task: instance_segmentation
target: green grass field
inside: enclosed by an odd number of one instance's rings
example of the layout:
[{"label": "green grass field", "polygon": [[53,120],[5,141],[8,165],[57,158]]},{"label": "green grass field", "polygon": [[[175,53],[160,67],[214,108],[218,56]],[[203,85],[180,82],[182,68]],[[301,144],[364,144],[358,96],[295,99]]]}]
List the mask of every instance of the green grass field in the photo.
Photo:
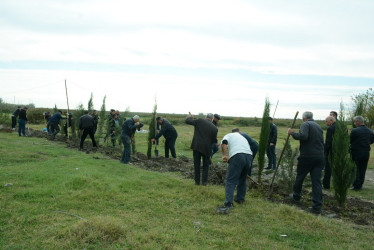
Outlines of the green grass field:
[{"label": "green grass field", "polygon": [[[224,201],[224,187],[211,185],[206,187],[195,186],[192,180],[184,179],[177,173],[161,173],[147,171],[132,165],[125,165],[99,154],[88,154],[67,148],[65,144],[40,138],[23,138],[14,133],[0,133],[0,245],[2,249],[64,249],[68,248],[103,249],[145,249],[211,249],[215,248],[248,249],[372,249],[373,230],[336,220],[313,216],[293,207],[267,202],[255,191],[248,192],[245,204],[234,208],[228,215],[217,215],[214,209]],[[191,156],[186,143],[192,134],[192,127],[180,126],[177,131],[187,130],[180,134],[180,142],[177,147],[179,153]],[[143,134],[137,134],[138,150],[144,150],[142,139]],[[220,128],[220,137],[232,128]],[[257,132],[243,129],[250,134]],[[12,186],[5,187],[5,183],[12,183]]]}]

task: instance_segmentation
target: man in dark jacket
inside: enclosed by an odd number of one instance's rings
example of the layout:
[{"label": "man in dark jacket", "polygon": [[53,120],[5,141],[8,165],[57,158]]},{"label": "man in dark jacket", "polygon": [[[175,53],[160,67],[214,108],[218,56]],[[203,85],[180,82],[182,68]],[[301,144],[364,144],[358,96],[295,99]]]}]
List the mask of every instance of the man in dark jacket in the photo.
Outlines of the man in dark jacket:
[{"label": "man in dark jacket", "polygon": [[252,152],[252,156],[251,165],[248,171],[248,175],[251,176],[251,173],[253,161],[258,151],[259,145],[257,141],[256,141],[252,138],[246,133],[242,132],[239,131],[239,128],[234,128],[233,130],[232,128],[232,133],[237,132],[238,132],[247,140],[249,145]]},{"label": "man in dark jacket", "polygon": [[80,117],[79,124],[79,129],[84,131],[83,132],[81,138],[80,144],[80,148],[82,151],[84,142],[87,136],[88,135],[89,135],[92,141],[93,147],[97,147],[96,142],[94,136],[94,119],[90,116],[88,111],[85,111],[83,116]]},{"label": "man in dark jacket", "polygon": [[21,110],[21,106],[17,106],[19,107],[12,113],[12,129],[14,132],[17,122],[17,117],[18,117]]},{"label": "man in dark jacket", "polygon": [[191,149],[193,149],[194,167],[195,175],[195,184],[200,186],[200,170],[201,158],[203,161],[203,167],[202,184],[207,186],[209,161],[211,152],[211,145],[216,141],[217,137],[218,130],[212,123],[210,119],[204,119],[200,118],[195,120],[191,114],[186,118],[185,122],[190,125],[194,125],[194,134],[191,146]]},{"label": "man in dark jacket", "polygon": [[96,133],[98,124],[99,116],[98,118],[97,110],[93,110],[93,112],[92,117],[94,121],[94,125],[93,130],[94,134]]},{"label": "man in dark jacket", "polygon": [[[211,157],[213,157],[213,156],[219,149],[219,144],[217,139],[212,145],[211,152]],[[215,114],[214,113],[212,122],[218,129],[218,123],[220,119],[221,121],[221,118],[219,114]],[[208,116],[207,117],[208,119]]]},{"label": "man in dark jacket", "polygon": [[332,144],[333,136],[335,132],[336,121],[334,117],[332,116],[328,116],[325,120],[327,126],[328,126],[326,134],[326,138],[324,146],[325,165],[325,169],[323,181],[323,187],[326,189],[330,189],[331,172],[331,168],[329,162],[329,156],[333,157],[332,156]]},{"label": "man in dark jacket", "polygon": [[300,156],[298,157],[297,174],[293,189],[293,194],[289,195],[291,199],[296,202],[300,202],[303,181],[308,173],[310,173],[312,182],[312,196],[313,206],[308,209],[310,213],[321,214],[322,200],[322,192],[321,177],[324,164],[324,151],[323,132],[321,128],[313,119],[313,112],[305,111],[302,116],[303,121],[298,134],[292,129],[288,129],[288,134],[291,135],[295,139],[300,141]]},{"label": "man in dark jacket", "polygon": [[20,137],[22,132],[23,137],[24,136],[26,136],[25,129],[27,121],[27,113],[26,115],[28,108],[26,107],[23,108],[25,109],[21,109],[19,113],[19,117],[18,124],[19,122],[19,127],[18,132]]},{"label": "man in dark jacket", "polygon": [[353,118],[356,128],[352,129],[350,136],[350,147],[353,161],[354,161],[357,167],[356,179],[353,184],[353,190],[357,191],[362,189],[363,184],[365,179],[365,176],[369,158],[370,158],[370,145],[374,143],[374,134],[372,130],[365,126],[364,122],[364,118],[361,116],[357,116]]},{"label": "man in dark jacket", "polygon": [[165,140],[165,158],[169,158],[169,148],[173,158],[177,158],[176,157],[175,143],[178,136],[177,132],[170,122],[166,119],[165,118],[157,117],[156,120],[158,125],[161,125],[161,130],[157,134],[152,140],[152,142],[154,142],[160,138],[162,136],[164,136]]},{"label": "man in dark jacket", "polygon": [[273,118],[269,117],[270,129],[267,151],[266,151],[268,159],[268,167],[264,169],[270,169],[275,170],[276,166],[276,151],[277,133],[277,128],[275,124],[273,122]]},{"label": "man in dark jacket", "polygon": [[130,163],[131,147],[131,143],[133,139],[133,136],[138,128],[138,132],[142,126],[143,128],[143,124],[139,122],[139,118],[140,119],[138,115],[135,115],[134,117],[125,121],[122,126],[121,139],[124,146],[124,150],[120,161],[121,163],[128,164]]},{"label": "man in dark jacket", "polygon": [[59,110],[53,115],[52,115],[49,121],[47,126],[49,126],[52,137],[54,139],[57,134],[58,134],[60,130],[59,125],[61,119],[66,119],[66,117],[62,117],[62,112],[63,111]]}]

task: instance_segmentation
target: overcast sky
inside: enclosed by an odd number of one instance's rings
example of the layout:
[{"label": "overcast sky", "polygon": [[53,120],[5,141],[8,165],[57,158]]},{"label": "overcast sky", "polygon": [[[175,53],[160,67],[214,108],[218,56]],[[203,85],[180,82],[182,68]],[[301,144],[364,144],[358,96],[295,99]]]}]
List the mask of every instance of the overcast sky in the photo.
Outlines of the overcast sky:
[{"label": "overcast sky", "polygon": [[269,97],[272,104],[271,115],[279,99],[276,117],[292,118],[297,110],[314,112],[316,118],[322,119],[332,110],[338,110],[341,100],[349,106],[352,95],[361,93],[374,86],[374,0],[330,1],[271,0],[247,1],[203,1],[147,1],[41,0],[0,0],[0,97],[11,103],[33,103],[37,106],[66,108],[64,81],[67,81],[70,107],[75,108],[80,102],[86,106],[92,91],[96,109],[101,107],[103,96],[107,95],[107,109],[113,108],[123,110],[129,107],[131,111],[151,112],[156,96],[159,112],[168,113],[216,113],[233,116],[262,116],[265,98]]}]

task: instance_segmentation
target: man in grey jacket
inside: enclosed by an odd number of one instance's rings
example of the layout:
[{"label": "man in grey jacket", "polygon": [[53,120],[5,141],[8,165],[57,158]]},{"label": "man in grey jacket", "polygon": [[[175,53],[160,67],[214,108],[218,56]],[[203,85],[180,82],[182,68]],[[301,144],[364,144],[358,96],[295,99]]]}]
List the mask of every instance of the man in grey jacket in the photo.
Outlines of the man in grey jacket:
[{"label": "man in grey jacket", "polygon": [[296,202],[300,202],[303,181],[308,173],[310,173],[312,182],[312,196],[313,206],[308,209],[309,212],[316,214],[321,214],[322,200],[322,187],[321,180],[322,170],[324,166],[324,147],[323,132],[321,128],[313,119],[313,113],[308,111],[307,111],[302,114],[303,123],[300,127],[299,133],[297,133],[292,129],[288,129],[288,134],[292,136],[295,139],[300,141],[300,156],[298,157],[297,174],[293,189],[293,194],[289,195],[291,199]]}]

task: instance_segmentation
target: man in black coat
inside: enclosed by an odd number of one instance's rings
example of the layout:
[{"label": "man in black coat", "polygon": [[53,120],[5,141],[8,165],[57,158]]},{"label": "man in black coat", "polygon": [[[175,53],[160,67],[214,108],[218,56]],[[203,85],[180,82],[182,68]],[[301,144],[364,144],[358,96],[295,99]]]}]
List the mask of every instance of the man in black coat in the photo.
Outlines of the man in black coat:
[{"label": "man in black coat", "polygon": [[21,132],[23,136],[26,136],[25,130],[26,128],[26,124],[28,119],[27,118],[27,112],[28,108],[26,107],[25,106],[23,110],[22,108],[19,113],[19,117],[18,124],[19,122],[19,127],[18,132],[20,137],[21,136]]},{"label": "man in black coat", "polygon": [[353,161],[354,161],[357,167],[356,181],[353,184],[353,190],[357,191],[362,189],[363,183],[364,183],[365,175],[370,155],[370,144],[374,144],[374,134],[372,130],[365,126],[364,122],[364,118],[361,116],[357,116],[353,118],[356,128],[352,129],[350,136],[350,147]]},{"label": "man in black coat", "polygon": [[276,166],[276,151],[277,133],[277,128],[275,124],[273,122],[273,118],[269,116],[270,130],[268,142],[268,145],[266,153],[268,158],[268,167],[264,169],[270,169],[275,170]]},{"label": "man in black coat", "polygon": [[178,136],[177,132],[170,122],[166,119],[165,118],[157,117],[156,120],[158,125],[161,125],[161,129],[157,134],[152,140],[152,142],[156,141],[157,140],[162,136],[164,136],[165,140],[165,158],[169,158],[169,148],[173,158],[177,158],[176,157],[175,143]]},{"label": "man in black coat", "polygon": [[323,132],[321,128],[313,119],[313,112],[305,111],[302,116],[303,121],[298,134],[292,128],[288,129],[288,134],[292,136],[295,139],[300,141],[300,155],[298,158],[297,173],[293,189],[293,194],[289,195],[291,199],[296,202],[300,202],[303,181],[308,173],[310,173],[312,184],[312,196],[313,206],[308,209],[309,212],[316,214],[321,214],[322,200],[322,192],[321,177],[324,164],[324,149]]},{"label": "man in black coat", "polygon": [[325,120],[327,126],[328,126],[326,134],[326,138],[324,146],[325,165],[325,169],[323,181],[323,188],[328,189],[330,189],[331,175],[331,168],[329,162],[329,156],[333,157],[332,156],[332,146],[333,136],[335,132],[336,121],[334,117],[332,116],[328,116]]},{"label": "man in black coat", "polygon": [[84,131],[83,132],[81,137],[80,146],[81,151],[83,148],[84,140],[86,139],[87,135],[89,135],[92,141],[93,145],[93,147],[97,147],[96,142],[94,136],[94,119],[90,116],[88,111],[85,111],[83,116],[80,117],[79,124],[79,129]]},{"label": "man in black coat", "polygon": [[195,175],[195,184],[200,186],[200,170],[201,158],[203,161],[203,166],[202,185],[207,185],[208,175],[208,170],[210,158],[211,150],[211,145],[216,141],[217,137],[218,130],[209,119],[205,119],[201,118],[195,120],[191,114],[186,118],[185,122],[190,125],[194,125],[194,134],[191,146],[191,149],[193,149],[194,167]]},{"label": "man in black coat", "polygon": [[18,117],[21,110],[21,106],[17,106],[19,107],[12,113],[12,130],[16,130],[15,129],[17,122],[17,117]]}]

